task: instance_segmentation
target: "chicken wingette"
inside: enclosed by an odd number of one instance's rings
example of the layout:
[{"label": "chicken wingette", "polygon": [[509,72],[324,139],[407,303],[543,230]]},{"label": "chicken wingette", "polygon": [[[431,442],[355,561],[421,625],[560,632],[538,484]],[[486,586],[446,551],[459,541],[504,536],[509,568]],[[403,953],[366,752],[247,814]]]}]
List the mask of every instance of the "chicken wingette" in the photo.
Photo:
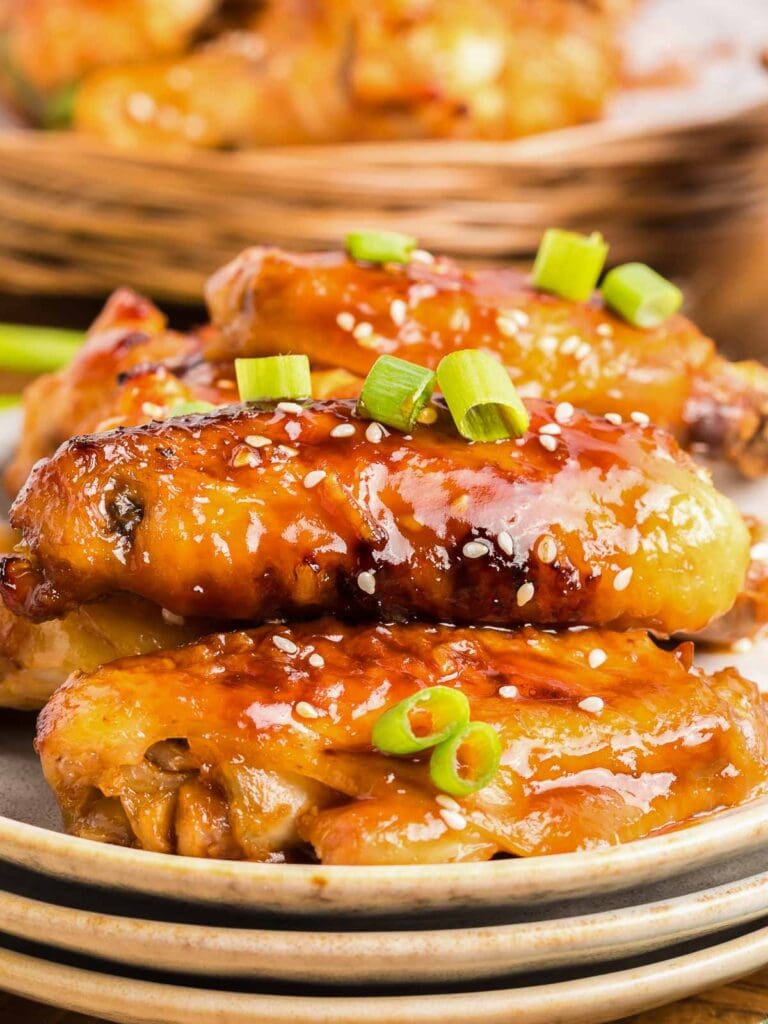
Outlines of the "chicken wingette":
[{"label": "chicken wingette", "polygon": [[371,6],[352,0],[271,0],[232,31],[183,57],[128,64],[95,72],[81,85],[73,119],[76,128],[123,146],[144,148],[247,146],[337,142],[372,139],[461,138],[505,139],[596,119],[619,82],[618,9],[627,3],[605,5],[573,0],[416,0],[380,0]]},{"label": "chicken wingette", "polygon": [[11,511],[11,524],[22,533],[24,549],[0,562],[0,592],[10,611],[38,621],[60,616],[84,603],[122,591],[146,598],[176,614],[256,621],[283,616],[307,618],[325,612],[360,618],[419,618],[479,624],[602,625],[651,628],[663,633],[699,629],[732,607],[746,574],[750,548],[749,530],[735,508],[662,430],[610,421],[540,401],[530,401],[531,426],[522,438],[485,444],[460,439],[441,401],[436,402],[437,422],[404,435],[358,418],[353,400],[240,406],[76,438],[35,468]]},{"label": "chicken wingette", "polygon": [[[75,674],[54,696],[40,718],[37,744],[46,778],[62,807],[66,828],[77,836],[165,853],[262,861],[313,855],[324,864],[392,864],[487,860],[499,852],[523,856],[568,852],[634,840],[737,804],[765,790],[768,738],[765,705],[757,689],[731,669],[709,676],[692,665],[690,643],[672,652],[659,649],[645,634],[582,630],[555,635],[525,628],[517,632],[411,624],[355,627],[329,620],[215,635],[186,648],[113,662],[92,674]],[[433,784],[426,753],[394,758],[372,749],[372,729],[384,712],[418,690],[438,684],[462,690],[469,700],[472,720],[491,724],[501,742],[501,765],[487,787],[450,801]],[[410,726],[423,734],[432,728],[422,713]]]},{"label": "chicken wingette", "polygon": [[755,361],[731,363],[718,354],[713,343],[683,316],[674,316],[653,330],[636,329],[604,308],[598,298],[577,304],[536,290],[522,273],[513,269],[464,270],[448,259],[376,266],[353,261],[341,253],[299,254],[253,247],[211,277],[205,292],[216,331],[206,349],[208,359],[222,359],[290,352],[306,353],[316,365],[333,365],[364,377],[379,354],[393,354],[433,369],[444,355],[456,349],[483,348],[500,359],[523,394],[572,403],[595,413],[649,419],[674,433],[684,445],[733,462],[747,475],[755,476],[768,472],[768,369]]}]

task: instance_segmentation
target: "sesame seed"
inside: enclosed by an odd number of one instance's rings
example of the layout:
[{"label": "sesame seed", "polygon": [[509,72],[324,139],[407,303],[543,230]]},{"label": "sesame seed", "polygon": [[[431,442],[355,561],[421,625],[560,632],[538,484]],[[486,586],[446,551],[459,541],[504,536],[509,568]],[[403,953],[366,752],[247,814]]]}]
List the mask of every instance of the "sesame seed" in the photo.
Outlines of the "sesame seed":
[{"label": "sesame seed", "polygon": [[326,471],[322,470],[314,470],[306,474],[303,479],[304,488],[311,489],[318,485],[326,476]]},{"label": "sesame seed", "polygon": [[590,668],[597,669],[607,661],[607,654],[601,648],[596,648],[589,652],[588,661]]},{"label": "sesame seed", "polygon": [[166,411],[164,406],[149,402],[144,402],[142,405],[142,414],[154,417],[159,417],[164,415]]},{"label": "sesame seed", "polygon": [[244,442],[251,447],[257,449],[271,445],[272,443],[269,438],[259,435],[247,435]]},{"label": "sesame seed", "polygon": [[650,422],[650,417],[645,413],[641,411],[633,411],[630,415],[631,420],[636,424],[642,426],[647,426]]},{"label": "sesame seed", "polygon": [[598,325],[596,329],[597,334],[603,337],[611,337],[613,333],[613,329],[611,325],[607,323],[603,323]]},{"label": "sesame seed", "polygon": [[504,685],[499,688],[498,693],[499,696],[506,699],[513,699],[518,697],[519,693],[518,688],[513,685]]},{"label": "sesame seed", "polygon": [[302,700],[297,703],[295,707],[296,714],[303,718],[310,719],[317,719],[320,715],[319,711],[311,703]]},{"label": "sesame seed", "polygon": [[298,653],[299,648],[293,641],[280,635],[275,635],[272,639],[274,646],[279,650],[284,653],[292,655]]},{"label": "sesame seed", "polygon": [[556,438],[548,434],[539,435],[539,441],[542,447],[549,452],[554,452],[558,446],[558,442]]},{"label": "sesame seed", "polygon": [[335,426],[330,432],[330,436],[334,438],[344,438],[353,436],[356,432],[356,429],[354,425],[350,423],[345,423]]},{"label": "sesame seed", "polygon": [[336,320],[337,323],[340,328],[346,331],[352,331],[355,326],[355,317],[350,311],[342,311],[337,315]]},{"label": "sesame seed", "polygon": [[303,412],[303,407],[297,403],[286,401],[281,401],[276,405],[277,410],[287,413],[299,415]]},{"label": "sesame seed", "polygon": [[376,581],[374,573],[369,571],[361,571],[357,577],[357,585],[362,591],[370,595],[374,595],[376,588]]},{"label": "sesame seed", "polygon": [[560,350],[563,355],[573,355],[581,343],[581,338],[577,335],[571,335],[563,341],[560,347]]},{"label": "sesame seed", "polygon": [[628,587],[633,575],[633,569],[629,567],[618,572],[613,581],[613,588],[617,591],[623,591]]},{"label": "sesame seed", "polygon": [[277,449],[280,453],[285,455],[287,457],[294,457],[298,455],[298,450],[290,446],[286,445],[279,445]]},{"label": "sesame seed", "polygon": [[753,640],[747,637],[743,637],[734,641],[731,646],[731,650],[735,653],[746,653],[752,650],[754,646]]},{"label": "sesame seed", "polygon": [[762,541],[764,542],[759,542],[753,545],[750,550],[750,555],[753,560],[760,561],[768,561],[768,542]]},{"label": "sesame seed", "polygon": [[545,354],[552,355],[558,349],[558,341],[556,337],[552,336],[544,336],[539,341],[538,346]]},{"label": "sesame seed", "polygon": [[363,321],[356,325],[352,332],[353,336],[356,340],[363,340],[370,337],[373,333],[373,327],[371,323]]},{"label": "sesame seed", "polygon": [[501,531],[497,537],[497,543],[502,552],[510,556],[514,555],[514,541],[510,534],[506,531]]},{"label": "sesame seed", "polygon": [[436,803],[445,809],[459,813],[461,812],[461,805],[449,795],[440,793],[435,797]]},{"label": "sesame seed", "polygon": [[517,334],[519,327],[518,323],[509,317],[504,315],[499,315],[496,319],[496,326],[503,335],[507,337],[512,337]]},{"label": "sesame seed", "polygon": [[451,316],[449,323],[450,329],[457,332],[461,331],[465,331],[469,329],[471,322],[468,314],[463,308],[457,308]]},{"label": "sesame seed", "polygon": [[245,448],[239,448],[234,454],[232,458],[232,465],[237,468],[259,466],[259,460],[255,452]]},{"label": "sesame seed", "polygon": [[489,554],[489,549],[487,545],[478,541],[470,541],[465,544],[462,550],[465,557],[472,559],[480,558]]},{"label": "sesame seed", "polygon": [[622,424],[623,420],[621,415],[613,412],[609,412],[604,415],[605,420],[612,424],[617,426]]},{"label": "sesame seed", "polygon": [[452,810],[447,809],[443,809],[439,812],[441,818],[448,827],[453,830],[460,831],[466,827],[467,821],[462,814]]},{"label": "sesame seed", "polygon": [[545,535],[540,541],[537,547],[537,553],[538,557],[543,563],[548,564],[552,563],[557,556],[558,551],[557,544],[554,538],[549,535]]},{"label": "sesame seed", "polygon": [[578,707],[583,710],[590,713],[599,714],[604,708],[604,700],[597,696],[592,696],[586,698],[579,702]]},{"label": "sesame seed", "polygon": [[325,664],[324,658],[320,654],[316,653],[312,653],[309,658],[308,661],[311,666],[315,668],[323,668]]},{"label": "sesame seed", "polygon": [[438,417],[437,411],[434,406],[428,405],[417,415],[417,420],[420,424],[429,425],[435,423]]},{"label": "sesame seed", "polygon": [[146,123],[152,120],[155,115],[157,110],[155,101],[151,95],[143,92],[130,93],[126,101],[126,106],[129,116],[138,123]]},{"label": "sesame seed", "polygon": [[516,597],[517,604],[520,608],[524,606],[532,600],[535,592],[534,584],[527,582],[518,589]]},{"label": "sesame seed", "polygon": [[582,342],[575,351],[574,355],[577,360],[583,360],[591,353],[592,349],[591,345],[587,342]]},{"label": "sesame seed", "polygon": [[557,423],[549,423],[542,425],[539,429],[539,434],[559,436],[562,432],[561,426]]},{"label": "sesame seed", "polygon": [[401,299],[394,299],[390,306],[390,316],[392,320],[397,326],[401,326],[405,321],[407,317],[407,303]]},{"label": "sesame seed", "polygon": [[169,609],[163,608],[161,612],[162,618],[167,624],[181,626],[185,624],[185,618],[172,612]]},{"label": "sesame seed", "polygon": [[366,439],[370,442],[375,444],[381,442],[384,436],[384,431],[380,424],[375,422],[371,422],[366,429],[365,433]]},{"label": "sesame seed", "polygon": [[569,402],[561,402],[556,407],[554,414],[555,420],[560,424],[567,424],[573,416],[575,410],[573,405]]},{"label": "sesame seed", "polygon": [[427,264],[433,264],[435,260],[433,254],[428,251],[421,249],[414,249],[410,255],[411,262]]}]

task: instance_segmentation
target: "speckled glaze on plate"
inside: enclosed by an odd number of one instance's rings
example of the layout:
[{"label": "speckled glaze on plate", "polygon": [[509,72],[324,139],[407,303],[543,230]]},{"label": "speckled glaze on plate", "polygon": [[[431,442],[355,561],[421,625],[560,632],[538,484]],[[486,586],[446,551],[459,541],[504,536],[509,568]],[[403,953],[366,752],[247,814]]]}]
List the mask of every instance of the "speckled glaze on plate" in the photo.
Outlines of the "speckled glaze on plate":
[{"label": "speckled glaze on plate", "polygon": [[49,957],[42,948],[30,947],[20,951],[0,947],[0,986],[15,994],[40,999],[71,1010],[135,1024],[249,1024],[468,1024],[600,1024],[680,999],[768,964],[768,927],[753,929],[732,939],[667,959],[663,957],[619,971],[605,971],[534,985],[414,995],[381,996],[373,994],[342,996],[306,992],[300,995],[252,991],[255,985],[206,987],[203,978],[190,985],[104,973],[94,960],[75,967]]},{"label": "speckled glaze on plate", "polygon": [[187,974],[274,979],[319,984],[384,984],[464,981],[548,969],[603,963],[638,955],[745,924],[768,914],[768,873],[672,899],[589,914],[531,921],[526,915],[511,925],[423,930],[329,932],[249,928],[158,920],[130,915],[131,901],[125,901],[123,915],[102,912],[97,892],[89,908],[56,905],[0,890],[0,919],[4,934],[79,954],[108,958],[111,962]]}]

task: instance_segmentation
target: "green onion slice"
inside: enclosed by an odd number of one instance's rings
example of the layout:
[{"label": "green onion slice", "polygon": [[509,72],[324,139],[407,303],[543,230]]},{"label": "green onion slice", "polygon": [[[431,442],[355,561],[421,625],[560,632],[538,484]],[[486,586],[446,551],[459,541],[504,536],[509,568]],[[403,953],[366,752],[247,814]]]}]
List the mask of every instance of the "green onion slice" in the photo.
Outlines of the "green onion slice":
[{"label": "green onion slice", "polygon": [[22,400],[22,394],[9,394],[0,394],[0,410],[3,410],[14,407],[20,404]]},{"label": "green onion slice", "polygon": [[408,755],[434,746],[465,726],[469,722],[470,710],[468,699],[461,691],[444,686],[438,685],[418,691],[386,711],[375,723],[372,734],[372,745],[385,754]]},{"label": "green onion slice", "polygon": [[630,263],[615,268],[606,275],[601,291],[605,304],[634,326],[645,329],[658,326],[679,310],[683,302],[683,294],[680,289],[651,268],[641,263]]},{"label": "green onion slice", "polygon": [[167,411],[167,418],[176,417],[197,413],[206,413],[211,411],[217,407],[209,402],[200,400],[200,401],[191,400],[187,401],[180,400],[173,404]]},{"label": "green onion slice", "polygon": [[85,334],[78,331],[54,328],[9,324],[0,324],[0,369],[23,373],[36,374],[57,371],[70,363],[85,340]]},{"label": "green onion slice", "polygon": [[59,90],[51,95],[44,101],[41,119],[43,127],[50,130],[60,129],[69,127],[73,120],[77,88],[74,83]]},{"label": "green onion slice", "polygon": [[305,355],[283,355],[258,358],[240,358],[235,360],[236,375],[240,399],[245,402],[262,400],[303,399],[311,397],[312,391],[309,358]]},{"label": "green onion slice", "polygon": [[349,233],[346,238],[345,247],[351,258],[357,260],[376,263],[408,263],[412,252],[416,248],[417,240],[411,236],[391,231],[359,231]]},{"label": "green onion slice", "polygon": [[411,430],[419,414],[429,400],[435,387],[436,376],[434,372],[405,360],[385,355],[377,359],[367,376],[363,385],[357,409],[359,415],[406,432]]},{"label": "green onion slice", "polygon": [[550,229],[545,232],[537,254],[532,273],[532,283],[538,288],[572,301],[583,302],[590,298],[596,286],[605,263],[609,247],[599,232],[587,236],[559,229]]},{"label": "green onion slice", "polygon": [[500,765],[502,749],[498,734],[489,724],[482,722],[471,722],[463,729],[455,733],[438,745],[432,753],[430,761],[430,776],[437,789],[453,796],[464,797],[487,786],[496,774]]},{"label": "green onion slice", "polygon": [[437,381],[460,434],[467,439],[477,441],[491,441],[523,435],[529,427],[529,415],[507,372],[501,364],[488,354],[479,350],[466,349],[451,353],[442,359],[437,370]]}]

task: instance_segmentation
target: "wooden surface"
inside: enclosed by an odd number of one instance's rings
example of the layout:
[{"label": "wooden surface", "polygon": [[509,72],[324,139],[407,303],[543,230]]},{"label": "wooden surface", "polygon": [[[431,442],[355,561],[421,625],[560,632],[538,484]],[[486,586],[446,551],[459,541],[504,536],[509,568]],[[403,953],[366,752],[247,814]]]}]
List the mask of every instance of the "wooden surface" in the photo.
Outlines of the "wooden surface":
[{"label": "wooden surface", "polygon": [[[744,980],[721,987],[697,997],[626,1019],[619,1024],[716,1024],[762,1024],[768,1017],[768,967]],[[104,1024],[96,1019],[47,1007],[0,994],[0,1021],[4,1024]]]}]

